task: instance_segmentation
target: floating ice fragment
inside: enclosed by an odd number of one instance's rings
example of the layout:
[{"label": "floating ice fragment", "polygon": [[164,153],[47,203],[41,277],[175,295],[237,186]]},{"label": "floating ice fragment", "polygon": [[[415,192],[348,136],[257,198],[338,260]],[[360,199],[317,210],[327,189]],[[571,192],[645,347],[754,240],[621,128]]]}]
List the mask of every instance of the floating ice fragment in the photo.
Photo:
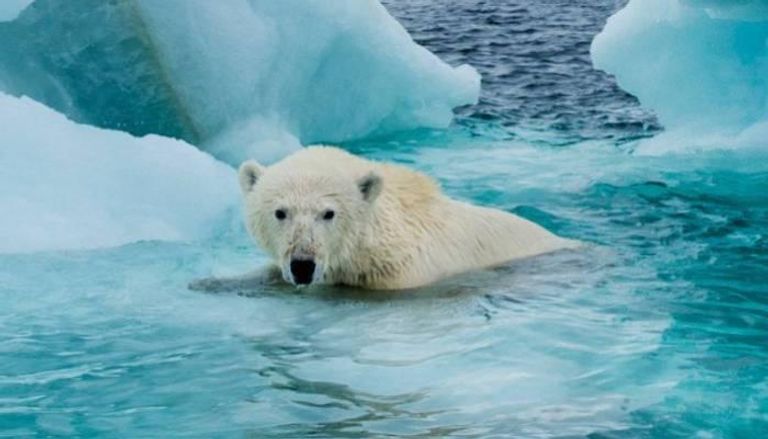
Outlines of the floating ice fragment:
[{"label": "floating ice fragment", "polygon": [[237,203],[238,193],[233,170],[192,146],[180,141],[153,135],[137,138],[125,133],[76,124],[50,109],[27,98],[16,98],[0,93],[0,234],[0,253],[92,248],[120,245],[141,240],[175,240],[196,239],[211,235],[218,221]]},{"label": "floating ice fragment", "polygon": [[656,111],[669,132],[646,143],[642,149],[653,153],[690,147],[700,148],[765,147],[768,140],[768,0],[631,0],[627,6],[609,19],[605,29],[593,40],[592,53],[595,66],[614,74],[621,87],[638,97],[644,105]]}]

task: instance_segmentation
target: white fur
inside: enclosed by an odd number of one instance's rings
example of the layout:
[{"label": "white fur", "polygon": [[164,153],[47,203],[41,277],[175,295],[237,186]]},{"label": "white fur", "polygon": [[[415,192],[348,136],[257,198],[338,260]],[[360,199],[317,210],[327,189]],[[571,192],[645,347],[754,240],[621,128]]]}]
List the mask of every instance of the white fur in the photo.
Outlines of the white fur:
[{"label": "white fur", "polygon": [[[260,245],[271,255],[282,270],[284,279],[291,282],[289,264],[292,257],[312,257],[318,265],[313,282],[348,285],[374,289],[396,289],[418,287],[461,272],[500,265],[508,261],[577,246],[577,242],[558,237],[534,223],[504,211],[472,205],[446,197],[431,178],[402,166],[369,161],[332,147],[315,146],[306,148],[269,167],[264,167],[252,161],[244,163],[239,171],[244,197],[247,228]],[[285,210],[289,217],[281,222],[275,216],[276,209]],[[336,213],[332,221],[323,220],[322,215],[330,209]]]}]

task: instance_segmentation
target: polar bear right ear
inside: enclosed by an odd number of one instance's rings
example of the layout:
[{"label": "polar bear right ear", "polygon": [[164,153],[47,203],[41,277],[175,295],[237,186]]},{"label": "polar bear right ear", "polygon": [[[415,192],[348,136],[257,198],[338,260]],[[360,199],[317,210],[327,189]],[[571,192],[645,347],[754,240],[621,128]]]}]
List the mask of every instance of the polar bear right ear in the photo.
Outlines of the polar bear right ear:
[{"label": "polar bear right ear", "polygon": [[263,173],[265,168],[260,164],[252,159],[242,163],[239,169],[239,180],[242,192],[245,194],[251,191],[256,183]]},{"label": "polar bear right ear", "polygon": [[382,187],[382,180],[376,173],[371,172],[366,175],[357,181],[358,188],[360,191],[365,201],[372,202],[377,198],[381,191]]}]

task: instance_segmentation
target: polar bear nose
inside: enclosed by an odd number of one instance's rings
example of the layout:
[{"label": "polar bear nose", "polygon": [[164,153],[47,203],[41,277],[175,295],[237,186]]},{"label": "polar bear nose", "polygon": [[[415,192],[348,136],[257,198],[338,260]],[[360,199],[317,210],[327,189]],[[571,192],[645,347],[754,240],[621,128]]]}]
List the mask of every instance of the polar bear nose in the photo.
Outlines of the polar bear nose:
[{"label": "polar bear nose", "polygon": [[313,260],[303,259],[292,259],[290,263],[290,270],[296,284],[303,285],[307,285],[311,283],[313,278],[314,272],[316,268],[316,264]]}]

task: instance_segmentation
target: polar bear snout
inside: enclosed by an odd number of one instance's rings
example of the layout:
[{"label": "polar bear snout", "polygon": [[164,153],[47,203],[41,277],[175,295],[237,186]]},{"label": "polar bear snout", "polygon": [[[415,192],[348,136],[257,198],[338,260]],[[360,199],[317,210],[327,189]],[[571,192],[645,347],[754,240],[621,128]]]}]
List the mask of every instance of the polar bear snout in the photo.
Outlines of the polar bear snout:
[{"label": "polar bear snout", "polygon": [[307,285],[311,283],[315,277],[315,273],[317,265],[313,259],[302,258],[302,259],[295,258],[290,261],[290,270],[291,276],[295,284],[300,285]]}]

